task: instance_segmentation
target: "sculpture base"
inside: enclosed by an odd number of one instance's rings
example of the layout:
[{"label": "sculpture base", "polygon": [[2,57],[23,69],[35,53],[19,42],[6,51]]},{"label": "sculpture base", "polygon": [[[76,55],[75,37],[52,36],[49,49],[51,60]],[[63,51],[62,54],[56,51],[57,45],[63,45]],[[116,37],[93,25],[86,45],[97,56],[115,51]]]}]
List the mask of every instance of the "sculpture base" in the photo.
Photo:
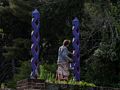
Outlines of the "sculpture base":
[{"label": "sculpture base", "polygon": [[24,80],[18,81],[17,84],[17,90],[45,90],[45,80],[37,79],[26,79]]}]

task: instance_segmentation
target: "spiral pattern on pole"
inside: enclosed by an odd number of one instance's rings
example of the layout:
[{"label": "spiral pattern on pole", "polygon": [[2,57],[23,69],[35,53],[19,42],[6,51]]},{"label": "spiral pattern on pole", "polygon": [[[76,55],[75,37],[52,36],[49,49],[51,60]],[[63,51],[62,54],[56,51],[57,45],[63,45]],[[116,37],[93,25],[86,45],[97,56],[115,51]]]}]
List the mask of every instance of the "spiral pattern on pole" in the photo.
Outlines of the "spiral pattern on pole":
[{"label": "spiral pattern on pole", "polygon": [[79,25],[80,25],[79,21],[77,17],[75,17],[75,18],[72,22],[73,27],[72,28],[73,38],[72,42],[73,48],[73,61],[72,65],[73,69],[74,77],[76,81],[80,81],[80,42],[79,38],[80,36],[79,29]]},{"label": "spiral pattern on pole", "polygon": [[31,64],[32,68],[31,77],[33,79],[37,79],[38,75],[39,60],[39,55],[40,49],[39,45],[40,46],[39,44],[40,40],[40,36],[39,32],[40,26],[40,14],[36,8],[32,13],[32,18],[33,16],[32,21],[32,25],[33,31],[31,33],[32,44],[31,47],[32,56],[33,56],[31,60]]}]

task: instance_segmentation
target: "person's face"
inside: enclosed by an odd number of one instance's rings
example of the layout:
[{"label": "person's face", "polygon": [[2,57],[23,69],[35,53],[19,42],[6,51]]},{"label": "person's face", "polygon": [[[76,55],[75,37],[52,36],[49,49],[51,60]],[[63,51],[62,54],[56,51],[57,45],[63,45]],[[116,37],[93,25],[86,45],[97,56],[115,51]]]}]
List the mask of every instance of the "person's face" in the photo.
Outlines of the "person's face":
[{"label": "person's face", "polygon": [[70,44],[66,45],[66,47],[70,46],[68,45]]}]

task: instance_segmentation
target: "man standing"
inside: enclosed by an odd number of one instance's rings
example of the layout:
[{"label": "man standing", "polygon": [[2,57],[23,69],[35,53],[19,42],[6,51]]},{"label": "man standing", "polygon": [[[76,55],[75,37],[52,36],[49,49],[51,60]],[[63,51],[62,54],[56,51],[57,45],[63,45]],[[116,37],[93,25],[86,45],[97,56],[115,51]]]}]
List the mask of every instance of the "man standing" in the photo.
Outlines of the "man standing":
[{"label": "man standing", "polygon": [[72,54],[72,53],[68,51],[67,47],[69,46],[70,42],[70,40],[64,40],[63,43],[63,45],[59,47],[58,54],[58,58],[57,63],[58,67],[56,75],[57,80],[68,80],[69,74],[69,62],[73,61],[72,60],[68,55],[68,54]]}]

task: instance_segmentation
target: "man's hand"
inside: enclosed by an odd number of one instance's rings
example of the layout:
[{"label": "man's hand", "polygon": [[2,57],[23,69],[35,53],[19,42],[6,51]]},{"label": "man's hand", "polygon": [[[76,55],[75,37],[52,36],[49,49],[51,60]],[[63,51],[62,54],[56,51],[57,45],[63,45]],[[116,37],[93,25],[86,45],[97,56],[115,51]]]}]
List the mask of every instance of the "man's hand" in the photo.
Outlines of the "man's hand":
[{"label": "man's hand", "polygon": [[73,55],[73,53],[69,51],[68,53],[72,55]]}]

